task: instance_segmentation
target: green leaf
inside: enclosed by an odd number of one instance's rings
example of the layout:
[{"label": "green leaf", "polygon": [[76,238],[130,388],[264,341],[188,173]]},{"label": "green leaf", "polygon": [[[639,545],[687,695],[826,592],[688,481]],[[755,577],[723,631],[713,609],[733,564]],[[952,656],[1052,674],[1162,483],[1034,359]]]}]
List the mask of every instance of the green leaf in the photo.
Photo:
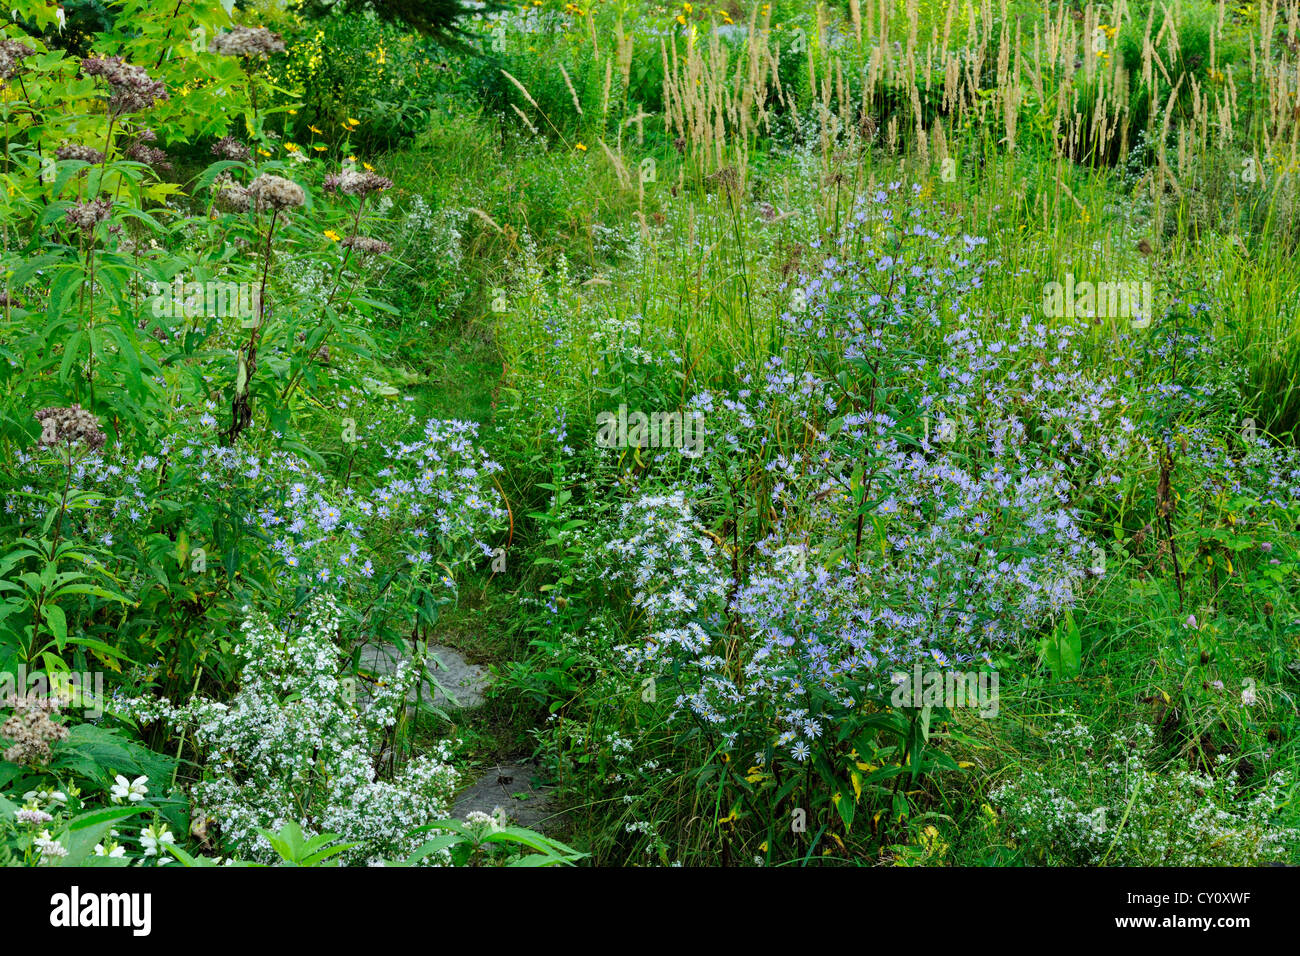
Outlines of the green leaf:
[{"label": "green leaf", "polygon": [[1062,680],[1076,677],[1081,672],[1081,635],[1071,613],[1067,611],[1063,620],[1058,622],[1052,633],[1045,638],[1040,649],[1044,663],[1058,679]]},{"label": "green leaf", "polygon": [[179,861],[186,867],[212,867],[221,865],[214,859],[203,856],[193,856],[175,844],[163,844],[164,849]]},{"label": "green leaf", "polygon": [[429,856],[463,841],[465,838],[458,834],[450,834],[428,840],[406,858],[406,864],[412,865]]},{"label": "green leaf", "polygon": [[58,649],[62,654],[67,638],[67,623],[65,614],[62,608],[56,604],[47,604],[42,609],[44,620],[54,637]]},{"label": "green leaf", "polygon": [[112,823],[145,812],[146,808],[137,806],[113,806],[100,808],[86,812],[73,819],[68,825],[69,832],[78,831],[97,826],[104,823]]},{"label": "green leaf", "polygon": [[854,800],[850,799],[842,793],[835,794],[839,799],[834,801],[837,810],[841,819],[844,824],[846,832],[851,831],[853,821],[855,814],[856,804]]},{"label": "green leaf", "polygon": [[71,821],[63,832],[57,835],[68,850],[68,855],[60,860],[58,864],[63,867],[83,866],[92,857],[95,846],[100,843],[117,822],[143,812],[148,808],[138,807],[108,807],[90,811],[79,816]]},{"label": "green leaf", "polygon": [[132,659],[120,650],[98,639],[84,636],[72,636],[67,641],[68,645],[84,647],[114,659],[134,663]]}]

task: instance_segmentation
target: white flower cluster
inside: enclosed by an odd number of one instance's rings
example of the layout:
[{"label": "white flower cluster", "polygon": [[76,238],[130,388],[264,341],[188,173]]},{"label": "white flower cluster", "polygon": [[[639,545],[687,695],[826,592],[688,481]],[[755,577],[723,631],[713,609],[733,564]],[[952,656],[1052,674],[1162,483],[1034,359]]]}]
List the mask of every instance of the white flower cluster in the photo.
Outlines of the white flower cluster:
[{"label": "white flower cluster", "polygon": [[497,832],[504,829],[504,814],[500,807],[496,807],[492,813],[475,810],[467,813],[464,819],[467,826],[481,837]]},{"label": "white flower cluster", "polygon": [[714,540],[702,531],[692,505],[680,489],[667,494],[645,495],[621,505],[619,526],[620,536],[608,544],[609,576],[613,579],[628,578],[635,591],[633,601],[656,623],[675,622],[698,611],[702,601],[726,598],[730,584],[726,572],[725,558]]},{"label": "white flower cluster", "polygon": [[1055,862],[1076,865],[1185,866],[1235,865],[1248,866],[1290,859],[1300,848],[1300,831],[1279,824],[1276,811],[1288,802],[1289,781],[1284,773],[1275,773],[1249,797],[1240,790],[1238,778],[1222,758],[1212,773],[1182,769],[1164,770],[1149,766],[1155,735],[1144,724],[1100,742],[1082,723],[1059,728],[1045,736],[1053,755],[1040,769],[1027,769],[990,795],[1023,848],[1051,853]]},{"label": "white flower cluster", "polygon": [[33,845],[39,852],[41,865],[54,865],[53,861],[60,859],[69,855],[69,850],[59,841],[53,838],[51,832],[47,829],[42,831],[34,838]]},{"label": "white flower cluster", "polygon": [[448,816],[457,780],[446,744],[404,765],[391,781],[378,779],[375,768],[381,731],[394,724],[417,671],[405,661],[390,685],[378,687],[366,709],[359,709],[352,686],[341,674],[346,663],[334,639],[342,615],[330,596],[321,596],[286,626],[277,626],[261,613],[252,614],[243,626],[239,650],[245,661],[238,693],[228,702],[197,699],[180,708],[160,700],[136,700],[128,706],[141,720],[193,725],[194,740],[207,752],[206,777],[192,791],[196,811],[213,817],[236,856],[272,863],[277,856],[258,829],[277,830],[290,821],[299,823],[307,837],[329,832],[358,845],[340,858],[351,864],[406,855],[419,844],[414,828]]}]

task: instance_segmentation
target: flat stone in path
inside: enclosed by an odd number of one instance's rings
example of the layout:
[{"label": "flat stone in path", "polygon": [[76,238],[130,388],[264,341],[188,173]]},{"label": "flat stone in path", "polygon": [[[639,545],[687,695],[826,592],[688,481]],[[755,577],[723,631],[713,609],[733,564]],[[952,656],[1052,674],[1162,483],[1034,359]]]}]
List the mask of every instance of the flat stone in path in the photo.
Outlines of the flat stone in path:
[{"label": "flat stone in path", "polygon": [[551,787],[535,786],[532,782],[537,773],[537,767],[530,763],[505,762],[490,768],[472,784],[457,796],[452,813],[456,819],[463,820],[466,814],[476,810],[491,815],[496,807],[503,809],[510,824],[542,832],[552,828],[558,820],[550,806]]},{"label": "flat stone in path", "polygon": [[[469,662],[458,652],[450,647],[429,645],[425,659],[427,675],[419,690],[422,699],[442,708],[472,708],[480,706],[484,700],[484,693],[490,682],[490,675],[486,668]],[[382,679],[391,679],[396,673],[398,662],[403,656],[394,645],[368,644],[361,649],[360,670]],[[429,676],[435,677],[447,693],[436,689]],[[408,697],[409,701],[415,702],[417,689],[413,687]],[[361,681],[363,694],[368,685]]]}]

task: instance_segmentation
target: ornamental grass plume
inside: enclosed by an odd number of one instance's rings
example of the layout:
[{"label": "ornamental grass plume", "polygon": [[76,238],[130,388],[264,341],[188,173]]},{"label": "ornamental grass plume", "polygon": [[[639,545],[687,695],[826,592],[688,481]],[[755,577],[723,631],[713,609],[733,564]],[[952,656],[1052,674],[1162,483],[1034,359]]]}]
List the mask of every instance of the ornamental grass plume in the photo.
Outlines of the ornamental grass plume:
[{"label": "ornamental grass plume", "polygon": [[88,448],[97,450],[104,445],[106,437],[95,417],[77,403],[69,407],[52,407],[41,409],[34,413],[34,417],[42,423],[42,432],[38,444],[46,446],[82,444]]}]

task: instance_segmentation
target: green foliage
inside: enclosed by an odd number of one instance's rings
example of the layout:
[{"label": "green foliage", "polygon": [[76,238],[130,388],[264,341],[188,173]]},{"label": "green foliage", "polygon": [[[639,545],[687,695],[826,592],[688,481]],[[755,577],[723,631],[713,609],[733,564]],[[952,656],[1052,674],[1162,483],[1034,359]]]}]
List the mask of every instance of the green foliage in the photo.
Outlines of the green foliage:
[{"label": "green foliage", "polygon": [[444,821],[421,828],[421,832],[445,831],[445,835],[429,839],[402,862],[390,862],[385,865],[416,865],[432,857],[446,857],[452,866],[493,866],[528,867],[571,866],[587,856],[557,841],[527,829],[500,825],[490,821],[466,822]]},{"label": "green foliage", "polygon": [[458,27],[458,19],[466,15],[468,8],[459,0],[306,0],[301,5],[302,11],[315,18],[334,13],[344,16],[362,11],[371,12],[382,21],[402,25],[423,34],[439,38],[445,41],[465,32]]},{"label": "green foliage", "polygon": [[[843,5],[738,9],[542,3],[466,10],[457,0],[321,0],[292,5],[71,0],[26,6],[0,30],[30,47],[0,84],[0,680],[35,673],[57,688],[90,671],[107,679],[103,695],[76,686],[12,762],[0,761],[0,863],[216,865],[222,853],[299,867],[359,860],[365,827],[322,811],[343,735],[328,755],[286,744],[275,758],[250,756],[274,734],[133,720],[122,698],[152,697],[170,715],[262,697],[261,715],[293,711],[312,691],[261,686],[288,673],[239,652],[238,628],[253,619],[272,642],[326,588],[339,600],[310,680],[342,710],[368,644],[418,648],[441,639],[496,661],[494,699],[478,714],[400,713],[347,757],[382,792],[418,754],[515,760],[522,739],[551,772],[571,844],[481,817],[389,832],[400,865],[747,864],[1252,864],[1296,857],[1293,771],[1300,748],[1300,517],[1295,500],[1300,392],[1294,121],[1282,104],[1294,50],[1255,15],[1201,4],[1076,11],[1049,63],[996,12],[923,0],[881,29]],[[927,647],[960,630],[956,609],[1015,632],[977,665],[1002,676],[1001,713],[895,701],[869,668],[819,672],[852,620],[933,613]],[[1021,588],[1061,553],[1015,537],[1043,516],[988,476],[1011,473],[1022,490],[1049,474],[1069,542],[1102,555],[1101,567],[1063,569],[1070,595],[1047,607],[963,587],[990,563]],[[1043,283],[1069,274],[1152,281],[1161,303],[1148,327],[1098,313],[1068,324],[1042,314]],[[611,408],[685,414],[695,396],[712,432],[698,459],[646,443],[607,448],[596,437]],[[164,85],[167,97],[133,101],[82,57],[118,55]],[[211,41],[237,23],[277,30],[287,48],[268,57],[217,55]],[[917,198],[846,239],[863,197],[898,180]],[[202,803],[216,783],[256,788],[238,825]],[[34,412],[76,406],[90,419],[78,442],[60,439]],[[890,468],[901,449],[936,471],[922,495]],[[940,232],[952,246],[910,256],[912,223]],[[794,752],[781,686],[797,697],[808,740]],[[932,431],[957,408],[971,427],[950,444]],[[754,594],[781,595],[783,619],[754,617]],[[665,567],[639,566],[659,546],[680,549]],[[439,768],[439,802],[451,796],[451,764]],[[844,342],[870,325],[879,348]],[[785,627],[795,652],[764,645]],[[693,625],[702,651],[674,644]],[[951,92],[946,53],[962,65]]]},{"label": "green foliage", "polygon": [[336,834],[320,834],[310,839],[305,839],[300,827],[293,822],[285,824],[277,833],[265,830],[260,831],[286,866],[302,866],[309,867],[318,866],[357,845],[337,843],[338,838]]}]

